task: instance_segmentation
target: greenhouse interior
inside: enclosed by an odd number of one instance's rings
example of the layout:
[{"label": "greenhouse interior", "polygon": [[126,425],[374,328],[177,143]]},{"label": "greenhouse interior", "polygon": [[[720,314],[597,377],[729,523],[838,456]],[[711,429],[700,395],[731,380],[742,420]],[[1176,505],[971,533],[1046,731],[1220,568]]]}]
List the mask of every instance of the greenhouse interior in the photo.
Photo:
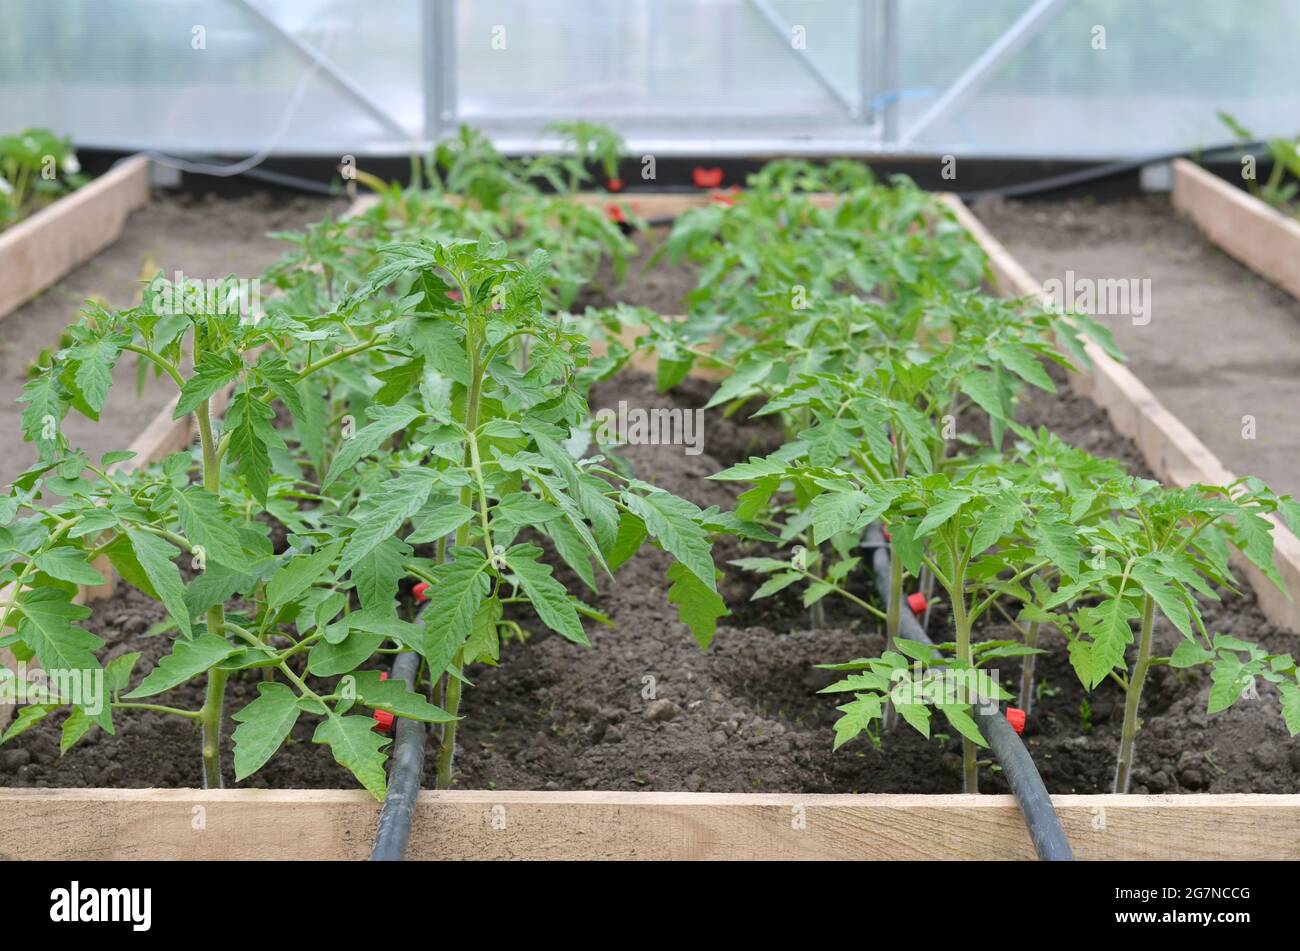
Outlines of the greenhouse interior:
[{"label": "greenhouse interior", "polygon": [[[1300,424],[1300,4],[1287,0],[622,0],[3,0],[0,44],[0,722],[0,857],[49,863],[22,883],[52,925],[112,921],[153,932],[195,900],[153,864],[165,861],[726,860],[1265,862],[1300,858]],[[1090,879],[1088,921],[1250,926],[1284,909],[1247,870],[1202,889]],[[92,860],[136,863],[115,898]]]}]

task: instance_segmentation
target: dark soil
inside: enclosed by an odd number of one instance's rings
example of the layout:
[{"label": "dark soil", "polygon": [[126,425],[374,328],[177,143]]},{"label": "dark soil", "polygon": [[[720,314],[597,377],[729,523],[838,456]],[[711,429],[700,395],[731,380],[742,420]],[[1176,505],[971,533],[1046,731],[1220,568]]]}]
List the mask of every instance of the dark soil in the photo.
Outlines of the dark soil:
[{"label": "dark soil", "polygon": [[[828,627],[810,631],[807,612],[792,598],[749,603],[755,580],[724,564],[746,552],[729,538],[716,546],[716,560],[728,572],[721,589],[734,614],[722,622],[710,650],[700,651],[666,600],[666,556],[647,549],[587,599],[616,622],[614,630],[588,625],[593,647],[584,649],[540,630],[525,642],[506,645],[500,667],[475,667],[463,702],[456,784],[461,788],[946,793],[960,791],[959,757],[951,737],[927,741],[904,725],[886,736],[879,751],[863,738],[830,752],[836,700],[815,692],[834,678],[812,665],[877,654],[883,642],[873,623],[827,600]],[[1272,688],[1261,683],[1260,697],[1214,717],[1205,716],[1209,677],[1159,668],[1144,691],[1145,725],[1139,739],[1133,792],[1300,792],[1300,745],[1286,737]],[[197,737],[187,722],[151,713],[119,713],[117,738],[93,733],[61,760],[58,753],[59,720],[39,726],[0,750],[0,786],[185,786],[198,784]],[[1085,696],[1058,640],[1043,645],[1057,650],[1039,659],[1041,691],[1024,737],[1051,792],[1108,793],[1122,715],[1122,696],[1110,683]],[[703,505],[730,506],[738,488],[705,477],[740,459],[775,448],[781,437],[766,423],[711,416],[706,417],[703,454],[687,456],[681,447],[639,446],[619,450],[640,476]],[[1036,396],[1020,408],[1024,422],[1048,425],[1066,440],[1144,471],[1134,446],[1114,432],[1102,411],[1064,386],[1059,397]],[[87,627],[109,640],[109,656],[130,649],[146,651],[138,677],[168,648],[167,639],[146,636],[162,613],[141,595],[129,590],[96,605]],[[334,788],[356,785],[310,737],[313,725],[303,722],[286,748],[243,786]],[[1205,610],[1209,629],[1244,636],[1277,651],[1294,649],[1294,637],[1268,625],[1249,591]],[[712,385],[690,380],[670,396],[659,396],[647,376],[629,373],[596,388],[592,405],[700,406]],[[231,682],[227,711],[237,710],[255,695],[255,680]],[[186,686],[158,701],[193,708],[201,702],[199,686]],[[1156,634],[1162,651],[1171,650],[1178,632],[1162,625]],[[1006,636],[995,624],[979,630],[981,639]],[[931,631],[943,631],[947,617],[936,609]],[[1005,789],[995,773],[984,781],[985,790]],[[1002,682],[1015,684],[1019,668],[1006,666]],[[870,580],[859,574],[850,583],[865,594]]]},{"label": "dark soil", "polygon": [[574,313],[580,313],[587,307],[608,307],[620,303],[647,308],[664,315],[685,314],[686,307],[683,298],[696,287],[695,268],[685,264],[671,265],[665,257],[650,266],[651,257],[656,247],[668,234],[668,228],[658,227],[632,236],[640,252],[629,261],[624,282],[620,284],[609,261],[604,261],[594,280],[579,295],[573,307]]}]

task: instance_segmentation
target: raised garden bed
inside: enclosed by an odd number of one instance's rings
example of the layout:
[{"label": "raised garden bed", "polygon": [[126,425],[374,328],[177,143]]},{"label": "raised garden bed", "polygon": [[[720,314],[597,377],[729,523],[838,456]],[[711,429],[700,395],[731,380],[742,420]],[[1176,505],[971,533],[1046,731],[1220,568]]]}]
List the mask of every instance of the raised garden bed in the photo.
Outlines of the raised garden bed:
[{"label": "raised garden bed", "polygon": [[92,182],[51,204],[0,234],[0,319],[119,238],[130,213],[148,202],[149,159],[135,155]]},{"label": "raised garden bed", "polygon": [[[714,794],[696,793],[451,791],[420,793],[408,858],[415,860],[876,860],[1028,860],[1034,857],[1019,811],[1010,796]],[[368,857],[379,807],[365,792],[294,790],[61,790],[0,789],[0,825],[4,857],[51,860],[354,861]],[[1300,804],[1293,795],[1055,796],[1053,800],[1079,860],[1294,860],[1299,858]]]},{"label": "raised garden bed", "polygon": [[1284,213],[1185,159],[1176,159],[1173,164],[1174,185],[1172,198],[1174,206],[1192,219],[1211,241],[1255,272],[1300,299],[1300,221]]},{"label": "raised garden bed", "polygon": [[[812,668],[837,657],[878,654],[882,637],[850,612],[830,606],[825,629],[812,630],[797,598],[750,603],[758,579],[734,574],[723,593],[736,615],[723,619],[710,651],[700,652],[675,617],[664,611],[666,558],[657,554],[627,566],[592,601],[618,628],[593,630],[591,649],[546,636],[512,646],[500,667],[474,668],[457,761],[461,787],[485,790],[653,790],[665,792],[896,793],[943,794],[956,788],[955,754],[940,755],[919,735],[899,730],[882,753],[864,742],[834,753],[827,740],[837,713],[816,691],[834,681],[834,674]],[[1151,706],[1134,792],[1290,792],[1300,789],[1300,756],[1268,703],[1247,704],[1212,719],[1203,714],[1208,680],[1163,670],[1148,689]],[[161,714],[125,714],[117,738],[95,733],[92,744],[59,758],[59,723],[49,720],[3,747],[29,754],[13,776],[25,786],[191,786],[195,769],[191,726]],[[1051,793],[1105,793],[1112,778],[1108,752],[1117,744],[1123,698],[1110,684],[1086,696],[1064,656],[1048,656],[1041,670],[1046,686],[1025,738]],[[630,446],[620,451],[639,475],[702,506],[732,504],[735,489],[705,476],[781,443],[778,430],[710,413],[705,422],[705,453],[691,457],[678,447]],[[1076,393],[1026,406],[1025,423],[1048,426],[1071,442],[1149,473],[1135,445],[1112,430],[1104,412]],[[95,602],[88,626],[109,640],[108,656],[140,650],[146,667],[168,652],[168,641],[148,633],[167,613],[141,593],[123,586],[113,597]],[[310,742],[310,729],[302,723],[290,746],[247,781],[264,788],[335,788],[342,776],[326,750]],[[656,394],[652,380],[633,371],[600,385],[592,396],[593,409],[625,403],[642,407],[693,408],[704,404],[714,385],[695,382],[669,395]],[[1268,624],[1250,592],[1219,605],[1206,621],[1215,630],[1248,631],[1272,650],[1287,651],[1294,636]],[[228,705],[235,710],[256,697],[256,679],[230,683]],[[202,701],[200,684],[167,695],[181,707]],[[1180,635],[1163,625],[1157,633],[1163,649],[1172,649]],[[654,677],[659,708],[642,695],[646,675]],[[1081,701],[1089,698],[1089,733],[1080,735]],[[717,551],[718,561],[741,555],[732,545]],[[433,786],[434,765],[426,763],[425,786]],[[226,723],[226,744],[236,723]]]},{"label": "raised garden bed", "polygon": [[[642,574],[619,575],[623,584],[602,587],[594,603],[623,629],[592,635],[603,642],[588,652],[550,636],[504,647],[506,664],[474,670],[458,762],[463,782],[493,791],[422,793],[412,857],[1026,857],[1033,853],[1009,797],[815,795],[826,789],[957,788],[956,765],[912,734],[891,734],[888,762],[863,741],[832,758],[826,749],[828,705],[812,694],[824,677],[811,663],[873,653],[881,644],[857,619],[829,611],[825,627],[809,632],[799,602],[788,599],[743,608],[753,583],[734,577],[724,596],[737,612],[706,654],[691,647],[663,607],[665,555],[652,553]],[[29,820],[75,822],[87,807],[101,814],[84,846],[99,855],[144,857],[360,857],[377,807],[354,793],[289,791],[119,792],[7,790],[0,828],[20,856],[31,854],[32,834],[15,834]],[[1294,857],[1300,797],[1062,796],[1056,801],[1080,857]],[[1161,670],[1150,683],[1139,788],[1251,788],[1249,752],[1276,743],[1273,771],[1283,789],[1296,768],[1263,711],[1243,705],[1221,720],[1226,746],[1195,763],[1158,759],[1162,731],[1175,751],[1187,752],[1184,733],[1203,707],[1204,680]],[[675,455],[647,445],[622,451],[638,476],[702,505],[734,499],[732,484],[703,481],[715,469],[772,448],[773,433],[763,427],[711,417],[707,455]],[[1169,460],[1207,464],[1206,454],[1121,366],[1100,361],[1088,386],[1117,420],[1133,420],[1134,434],[1157,475],[1168,472]],[[1105,774],[1080,772],[1076,758],[1081,696],[1065,688],[1040,698],[1041,729],[1026,734],[1053,791],[1105,789]],[[1141,466],[1132,447],[1094,410],[1068,394],[1027,404],[1030,422],[1046,422],[1076,445]],[[124,714],[117,739],[99,736],[85,778],[94,783],[118,761],[119,743],[157,750],[189,730],[183,723],[156,727],[149,712]],[[339,774],[322,750],[297,736],[254,780],[271,785],[337,785]],[[102,634],[115,627],[112,648],[162,654],[142,639],[155,604],[123,594],[96,607]],[[593,393],[593,405],[654,400],[644,379],[624,372]],[[53,735],[42,724],[9,747],[28,752],[27,777],[40,785]],[[1094,694],[1084,746],[1113,744],[1116,725],[1104,689]],[[711,390],[701,382],[663,399],[680,408],[699,407]],[[1076,686],[1062,658],[1044,659],[1044,683]],[[569,785],[618,790],[650,785],[686,787],[687,792],[566,792]],[[1287,635],[1253,632],[1270,649],[1284,650]],[[1234,617],[1251,618],[1248,595],[1224,608]],[[1015,263],[990,244],[996,269],[1014,274]],[[658,684],[654,712],[641,693],[647,674]],[[251,700],[254,681],[232,681],[233,697]],[[762,789],[764,794],[713,795],[698,789]],[[1154,431],[1166,440],[1153,455],[1141,434]],[[202,834],[191,834],[195,806],[207,816]],[[317,834],[299,835],[297,822],[313,816]],[[128,784],[148,778],[119,769],[113,780]],[[500,791],[550,783],[556,792]],[[1158,626],[1158,640],[1177,636]],[[263,839],[250,830],[276,828]],[[1172,710],[1164,731],[1157,720]]]}]

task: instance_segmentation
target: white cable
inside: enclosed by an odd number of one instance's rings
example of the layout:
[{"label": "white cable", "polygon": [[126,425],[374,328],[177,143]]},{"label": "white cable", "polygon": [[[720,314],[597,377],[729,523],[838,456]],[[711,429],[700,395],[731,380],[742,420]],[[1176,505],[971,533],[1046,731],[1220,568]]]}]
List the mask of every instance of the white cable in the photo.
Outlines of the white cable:
[{"label": "white cable", "polygon": [[[244,159],[228,165],[219,165],[191,161],[152,150],[145,152],[151,159],[161,165],[185,172],[220,177],[231,177],[248,172],[267,160],[286,132],[304,96],[309,83],[320,69],[320,60],[313,60],[296,87],[271,136],[261,149]],[[328,52],[337,27],[332,27],[324,39],[321,48],[322,54]]]}]

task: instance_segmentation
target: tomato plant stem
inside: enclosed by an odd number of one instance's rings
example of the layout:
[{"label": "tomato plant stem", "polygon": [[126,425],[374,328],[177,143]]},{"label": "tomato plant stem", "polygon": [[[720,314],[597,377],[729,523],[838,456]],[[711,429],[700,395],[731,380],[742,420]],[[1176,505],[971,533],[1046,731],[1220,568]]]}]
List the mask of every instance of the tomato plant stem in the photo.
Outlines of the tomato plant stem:
[{"label": "tomato plant stem", "polygon": [[[951,546],[952,566],[952,583],[949,591],[954,618],[957,663],[963,671],[972,669],[974,665],[971,644],[971,630],[972,620],[967,611],[964,584],[965,563],[954,539]],[[964,736],[962,741],[963,789],[966,793],[978,793],[978,767],[975,744]],[[980,697],[970,699],[972,703],[980,703]]]},{"label": "tomato plant stem", "polygon": [[[1028,716],[1032,712],[1036,654],[1027,654],[1022,661],[1021,681],[1019,691],[1019,706]],[[1032,648],[1037,647],[1039,630],[1039,622],[1030,622],[1025,634],[1024,641],[1026,646]]]},{"label": "tomato plant stem", "polygon": [[179,716],[189,719],[196,720],[200,719],[201,711],[188,710],[162,705],[149,703],[121,702],[114,701],[111,706],[115,710],[136,710],[156,712]]},{"label": "tomato plant stem", "polygon": [[[437,771],[436,789],[446,789],[450,788],[457,730],[457,722],[453,720],[444,724]],[[444,710],[452,716],[457,716],[463,685],[460,679],[448,672],[444,694]],[[453,669],[459,671],[462,664],[462,652],[458,651],[453,661]]]},{"label": "tomato plant stem", "polygon": [[[485,366],[480,349],[475,316],[471,311],[466,322],[466,347],[470,371],[470,384],[467,395],[464,426],[467,437],[465,453],[465,466],[473,470],[477,478],[485,551],[490,560],[492,556],[486,509],[487,502],[477,450],[476,435],[482,382]],[[439,753],[436,788],[442,789],[450,788],[457,730],[457,722],[453,720],[444,724]],[[447,673],[443,691],[444,709],[453,716],[457,716],[463,687],[462,681],[458,678],[463,662],[463,651],[458,650]],[[469,523],[465,523],[456,530],[456,543],[458,547],[467,545],[469,541]],[[460,497],[461,504],[467,508],[472,507],[474,491],[470,484],[462,487]],[[473,299],[466,286],[458,281],[462,301],[469,302]]]},{"label": "tomato plant stem", "polygon": [[319,370],[334,363],[388,342],[386,337],[378,336],[354,346],[338,350],[306,366],[294,379],[299,382]]},{"label": "tomato plant stem", "polygon": [[[885,620],[886,628],[886,650],[895,650],[901,623],[901,609],[903,582],[901,560],[895,548],[890,545],[890,588]],[[892,729],[896,721],[897,712],[890,702],[886,707],[884,715],[884,725],[886,729]]]},{"label": "tomato plant stem", "polygon": [[[199,713],[204,781],[204,787],[213,789],[222,788],[221,759],[220,748],[224,695],[228,674],[217,666],[208,671],[204,703]],[[204,400],[196,409],[202,453],[204,488],[215,495],[220,495],[220,464],[213,436],[209,401]],[[224,606],[219,604],[208,609],[205,616],[208,634],[224,638],[225,628]]]},{"label": "tomato plant stem", "polygon": [[1137,660],[1128,684],[1119,755],[1117,763],[1113,792],[1119,794],[1127,792],[1130,784],[1141,694],[1145,678],[1151,663],[1151,650],[1154,615],[1154,600],[1148,596],[1144,598]]},{"label": "tomato plant stem", "polygon": [[145,347],[133,344],[125,344],[122,349],[135,353],[151,361],[169,375],[178,388],[183,388],[186,382],[174,364]]},{"label": "tomato plant stem", "polygon": [[891,569],[889,600],[887,606],[886,619],[887,649],[894,650],[901,623],[901,608],[903,585],[903,574],[901,560],[896,550],[891,545],[890,552],[890,571]]},{"label": "tomato plant stem", "polygon": [[[965,670],[973,667],[970,624],[967,614],[964,597],[959,594],[953,600],[953,609],[956,632],[957,658],[958,664]],[[970,739],[963,737],[962,743],[963,777],[963,791],[967,793],[978,793],[978,768],[975,745]],[[979,702],[977,697],[972,702]]]},{"label": "tomato plant stem", "polygon": [[220,749],[222,716],[224,703],[224,694],[228,673],[215,666],[208,673],[205,691],[205,700],[198,717],[201,727],[201,734],[204,789],[222,789]]}]

